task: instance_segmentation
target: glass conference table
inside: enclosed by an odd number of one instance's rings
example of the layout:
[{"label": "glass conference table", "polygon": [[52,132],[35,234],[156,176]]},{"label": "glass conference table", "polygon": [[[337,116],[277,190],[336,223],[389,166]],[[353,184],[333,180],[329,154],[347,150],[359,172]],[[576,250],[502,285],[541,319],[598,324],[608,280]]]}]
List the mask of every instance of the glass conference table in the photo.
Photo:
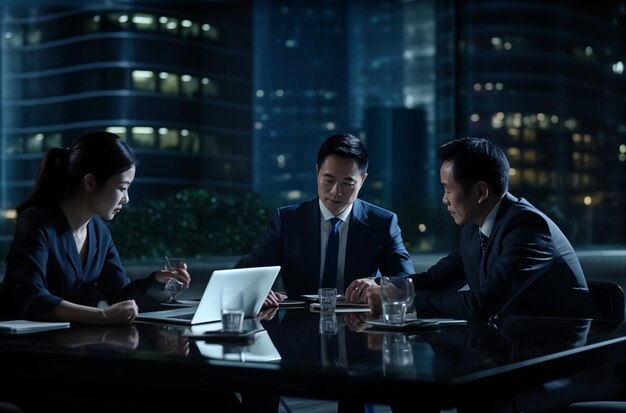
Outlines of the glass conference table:
[{"label": "glass conference table", "polygon": [[[248,342],[207,341],[188,337],[191,330],[185,326],[138,322],[130,326],[104,327],[74,325],[67,329],[16,335],[0,334],[0,361],[7,383],[0,391],[0,400],[25,389],[32,389],[38,395],[63,398],[68,395],[90,394],[95,398],[116,395],[140,405],[148,398],[176,399],[176,405],[210,403],[214,392],[252,392],[331,400],[349,396],[380,404],[411,403],[442,408],[461,406],[476,407],[520,397],[523,393],[534,394],[570,386],[589,372],[593,385],[615,386],[621,376],[621,365],[626,359],[626,326],[606,321],[521,317],[503,318],[494,323],[469,323],[465,325],[445,325],[399,332],[371,330],[362,320],[371,316],[366,313],[337,313],[338,328],[335,334],[320,334],[320,315],[305,308],[280,309],[263,321],[247,321],[263,328]],[[194,328],[194,334],[203,331],[204,326]]]}]

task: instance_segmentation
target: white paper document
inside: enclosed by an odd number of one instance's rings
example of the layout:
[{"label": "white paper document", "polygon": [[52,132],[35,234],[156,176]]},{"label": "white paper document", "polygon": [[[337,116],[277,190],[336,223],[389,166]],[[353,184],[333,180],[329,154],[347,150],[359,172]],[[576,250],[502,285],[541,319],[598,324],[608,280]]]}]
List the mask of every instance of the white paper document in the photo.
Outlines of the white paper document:
[{"label": "white paper document", "polygon": [[40,331],[68,328],[70,327],[70,322],[41,322],[25,320],[8,320],[6,321],[0,321],[0,332],[19,334],[20,333],[28,333]]}]

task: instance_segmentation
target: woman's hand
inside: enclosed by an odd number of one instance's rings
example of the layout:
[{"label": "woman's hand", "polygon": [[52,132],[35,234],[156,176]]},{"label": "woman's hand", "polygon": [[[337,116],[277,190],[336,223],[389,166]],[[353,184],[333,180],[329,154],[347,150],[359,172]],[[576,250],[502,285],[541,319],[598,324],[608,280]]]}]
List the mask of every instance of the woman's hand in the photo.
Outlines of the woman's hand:
[{"label": "woman's hand", "polygon": [[103,310],[104,317],[103,324],[129,324],[137,317],[139,309],[135,301],[133,300],[128,300],[116,303]]},{"label": "woman's hand", "polygon": [[185,286],[185,288],[189,288],[191,277],[187,270],[187,266],[185,262],[181,261],[178,267],[173,270],[160,270],[155,272],[155,278],[159,283],[164,283],[170,278],[174,278]]}]

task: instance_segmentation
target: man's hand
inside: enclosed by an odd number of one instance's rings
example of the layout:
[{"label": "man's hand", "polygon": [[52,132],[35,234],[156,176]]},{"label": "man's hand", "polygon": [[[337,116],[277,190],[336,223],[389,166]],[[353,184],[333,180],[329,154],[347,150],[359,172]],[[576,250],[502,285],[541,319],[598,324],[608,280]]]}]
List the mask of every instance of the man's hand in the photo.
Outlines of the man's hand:
[{"label": "man's hand", "polygon": [[269,307],[278,307],[280,302],[286,299],[287,299],[287,295],[283,294],[284,293],[275,292],[271,289],[266,298],[262,307],[264,308]]},{"label": "man's hand", "polygon": [[366,296],[367,302],[373,315],[380,315],[382,311],[380,286],[376,285],[376,286],[368,288],[366,292]]},{"label": "man's hand", "polygon": [[361,278],[353,281],[348,287],[345,292],[345,298],[347,302],[354,303],[367,303],[367,298],[366,291],[371,287],[376,285],[375,280],[368,278]]}]

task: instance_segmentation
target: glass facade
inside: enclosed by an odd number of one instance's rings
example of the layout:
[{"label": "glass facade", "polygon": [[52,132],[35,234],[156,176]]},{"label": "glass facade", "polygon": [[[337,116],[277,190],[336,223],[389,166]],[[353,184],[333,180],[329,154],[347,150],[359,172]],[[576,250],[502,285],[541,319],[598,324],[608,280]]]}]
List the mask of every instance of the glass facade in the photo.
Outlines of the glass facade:
[{"label": "glass facade", "polygon": [[[320,143],[331,134],[348,132],[363,138],[371,153],[371,165],[361,198],[398,212],[405,242],[412,253],[447,249],[454,240],[454,225],[442,204],[436,148],[456,136],[490,137],[505,149],[511,162],[511,191],[545,210],[564,230],[575,245],[626,244],[625,198],[622,190],[626,185],[625,26],[626,6],[623,0],[608,0],[599,5],[584,1],[393,0],[385,1],[272,1],[115,1],[93,0],[78,2],[23,0],[0,5],[1,108],[0,113],[0,230],[4,246],[11,239],[14,207],[29,193],[41,158],[48,148],[65,146],[87,130],[104,129],[117,133],[135,149],[141,162],[132,191],[132,207],[154,215],[148,201],[182,205],[198,201],[211,205],[189,206],[179,218],[197,233],[194,247],[207,245],[206,254],[244,254],[265,224],[272,207],[316,197],[315,156]],[[133,226],[134,237],[166,237],[157,214],[152,223]],[[209,194],[192,194],[187,190],[205,190]],[[124,231],[123,213],[117,231]]]}]

